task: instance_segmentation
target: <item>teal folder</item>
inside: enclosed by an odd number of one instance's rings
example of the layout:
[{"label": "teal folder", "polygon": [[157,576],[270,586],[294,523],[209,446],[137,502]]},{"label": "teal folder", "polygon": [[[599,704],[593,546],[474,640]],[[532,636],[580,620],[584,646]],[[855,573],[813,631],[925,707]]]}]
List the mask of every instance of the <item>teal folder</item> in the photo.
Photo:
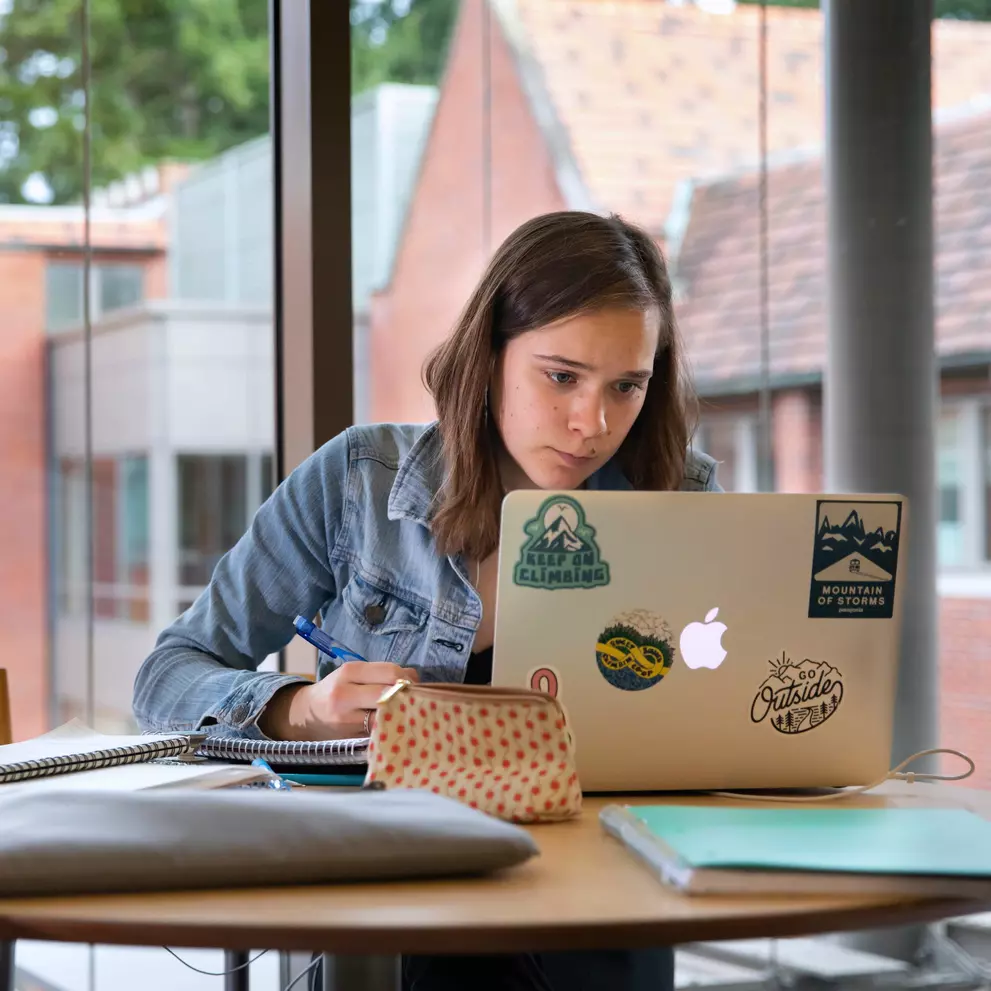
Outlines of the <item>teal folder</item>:
[{"label": "teal folder", "polygon": [[634,806],[609,805],[600,813],[602,825],[642,859],[667,883],[687,892],[896,893],[991,898],[991,823],[970,811],[954,809],[878,808],[744,808],[670,805]]}]

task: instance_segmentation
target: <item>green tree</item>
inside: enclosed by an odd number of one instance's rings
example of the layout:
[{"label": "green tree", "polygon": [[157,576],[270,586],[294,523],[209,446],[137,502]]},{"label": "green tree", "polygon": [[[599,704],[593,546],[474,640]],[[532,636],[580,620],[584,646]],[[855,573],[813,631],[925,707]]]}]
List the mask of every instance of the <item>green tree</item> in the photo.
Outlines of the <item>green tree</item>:
[{"label": "green tree", "polygon": [[[89,0],[94,185],[99,186],[161,159],[203,160],[268,130],[269,45],[266,0]],[[0,0],[0,125],[0,202],[24,202],[25,181],[38,176],[54,203],[78,199],[82,186],[82,143],[81,0]],[[349,0],[352,29],[352,92],[359,92],[382,82],[439,83],[460,0]],[[991,20],[991,0],[935,0],[937,16]],[[818,0],[768,0],[779,5],[818,7]]]},{"label": "green tree", "polygon": [[[268,130],[269,43],[265,0],[90,0],[90,46],[93,185],[98,186],[162,159],[202,160]],[[54,203],[78,199],[82,186],[82,139],[83,99],[81,0],[8,0],[6,13],[0,15],[0,202],[24,202],[23,187],[29,176],[42,176],[47,183]]]},{"label": "green tree", "polygon": [[[935,0],[934,7],[935,16],[939,18],[954,18],[985,21],[991,19],[991,0]],[[768,4],[774,6],[784,6],[808,8],[820,8],[820,0],[767,0]],[[759,4],[762,0],[738,0],[743,3]]]},{"label": "green tree", "polygon": [[356,93],[385,82],[420,84],[438,84],[443,71],[449,41],[459,6],[459,0],[350,0],[352,31],[351,59],[352,91]]}]

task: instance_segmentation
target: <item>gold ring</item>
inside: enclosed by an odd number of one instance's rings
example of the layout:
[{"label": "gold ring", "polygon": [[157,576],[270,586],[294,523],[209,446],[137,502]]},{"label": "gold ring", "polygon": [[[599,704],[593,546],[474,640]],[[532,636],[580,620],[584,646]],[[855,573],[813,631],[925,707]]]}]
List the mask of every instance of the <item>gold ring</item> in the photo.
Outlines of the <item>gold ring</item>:
[{"label": "gold ring", "polygon": [[363,725],[363,733],[366,737],[370,735],[370,718],[372,714],[372,710],[365,710],[364,714]]}]

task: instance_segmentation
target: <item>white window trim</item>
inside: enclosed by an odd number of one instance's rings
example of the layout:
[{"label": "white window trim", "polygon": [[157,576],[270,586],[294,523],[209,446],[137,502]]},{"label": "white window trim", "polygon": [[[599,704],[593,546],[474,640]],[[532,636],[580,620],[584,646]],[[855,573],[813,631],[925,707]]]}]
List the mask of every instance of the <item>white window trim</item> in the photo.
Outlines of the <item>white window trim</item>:
[{"label": "white window trim", "polygon": [[[942,399],[941,410],[956,412],[959,418],[959,445],[961,461],[961,498],[960,509],[963,532],[964,559],[956,566],[941,566],[937,561],[937,590],[940,597],[961,598],[991,598],[991,562],[984,558],[988,521],[985,517],[985,439],[982,421],[985,411],[989,406],[987,399],[982,397],[961,397]],[[937,449],[937,473],[939,453]]]},{"label": "white window trim", "polygon": [[991,571],[964,572],[957,570],[940,570],[937,575],[937,591],[939,596],[943,598],[982,599],[991,599]]}]

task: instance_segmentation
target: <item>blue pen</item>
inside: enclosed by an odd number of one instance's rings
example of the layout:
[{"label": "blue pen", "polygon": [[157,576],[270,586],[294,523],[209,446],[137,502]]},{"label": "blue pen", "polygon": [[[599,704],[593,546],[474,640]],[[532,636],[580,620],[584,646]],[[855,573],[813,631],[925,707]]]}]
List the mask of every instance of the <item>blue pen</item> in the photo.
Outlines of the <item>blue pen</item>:
[{"label": "blue pen", "polygon": [[361,661],[367,660],[323,631],[312,622],[297,614],[294,621],[294,626],[297,634],[327,656],[339,660],[346,660],[351,659]]},{"label": "blue pen", "polygon": [[293,787],[293,783],[285,779],[274,771],[269,764],[264,758],[259,757],[252,760],[251,765],[263,769],[271,776],[265,785],[275,790],[291,790]]}]

